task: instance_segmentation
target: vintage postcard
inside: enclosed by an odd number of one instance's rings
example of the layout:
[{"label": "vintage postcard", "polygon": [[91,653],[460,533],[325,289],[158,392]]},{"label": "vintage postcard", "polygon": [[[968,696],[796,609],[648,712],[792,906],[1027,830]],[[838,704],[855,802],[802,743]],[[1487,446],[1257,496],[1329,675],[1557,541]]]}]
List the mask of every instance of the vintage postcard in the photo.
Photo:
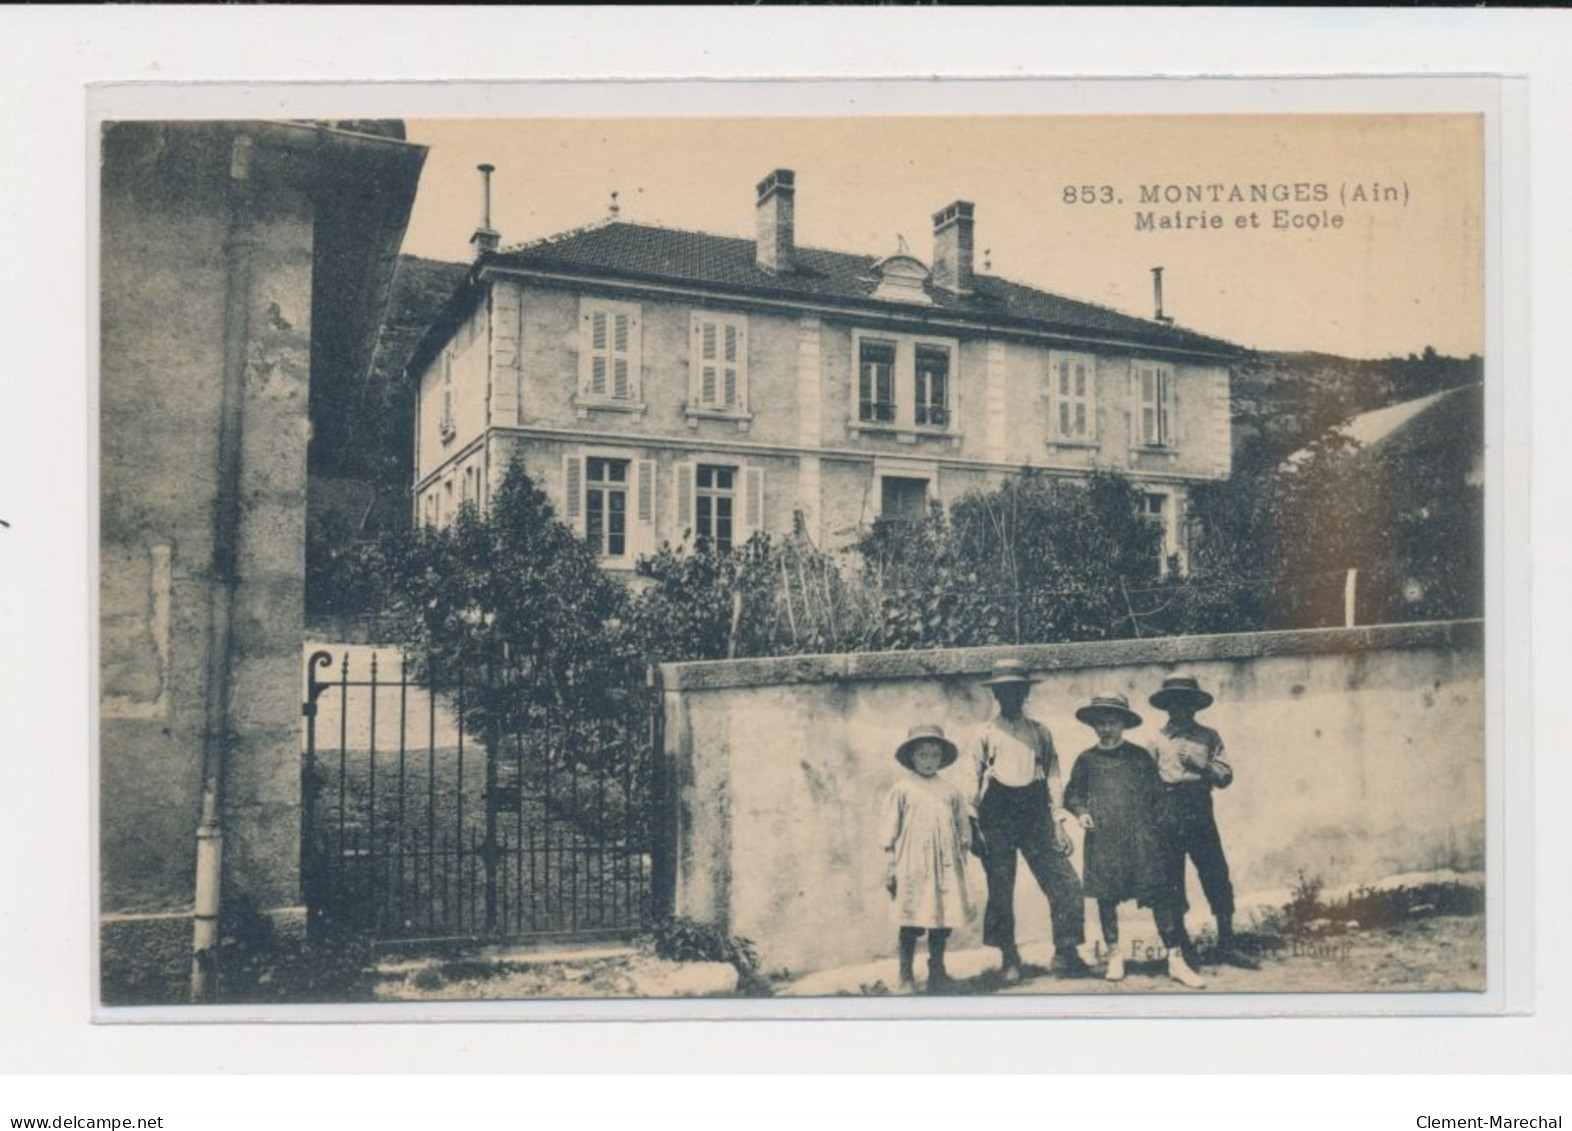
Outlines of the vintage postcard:
[{"label": "vintage postcard", "polygon": [[183,120],[108,116],[99,130],[99,997],[100,1006],[385,1004],[722,999],[840,1003],[853,1017],[910,994],[980,1012],[1081,998],[1189,1009],[1236,994],[1444,999],[1462,1013],[1490,992],[1486,707],[1487,411],[1503,377],[1487,363],[1487,115],[1389,108],[1354,112],[661,114]]}]

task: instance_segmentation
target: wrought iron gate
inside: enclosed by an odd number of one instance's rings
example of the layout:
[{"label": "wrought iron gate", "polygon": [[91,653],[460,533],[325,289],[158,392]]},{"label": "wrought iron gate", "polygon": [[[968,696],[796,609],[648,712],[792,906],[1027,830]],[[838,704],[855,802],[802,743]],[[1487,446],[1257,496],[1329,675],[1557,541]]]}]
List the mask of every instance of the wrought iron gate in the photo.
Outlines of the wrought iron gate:
[{"label": "wrought iron gate", "polygon": [[643,926],[651,916],[653,760],[645,741],[627,741],[593,759],[507,734],[479,742],[464,728],[466,686],[461,675],[449,683],[411,677],[402,656],[390,662],[371,649],[355,649],[337,657],[323,650],[311,654],[306,671],[302,844],[302,882],[315,931],[363,934],[380,944],[520,940],[542,937],[626,934]]}]

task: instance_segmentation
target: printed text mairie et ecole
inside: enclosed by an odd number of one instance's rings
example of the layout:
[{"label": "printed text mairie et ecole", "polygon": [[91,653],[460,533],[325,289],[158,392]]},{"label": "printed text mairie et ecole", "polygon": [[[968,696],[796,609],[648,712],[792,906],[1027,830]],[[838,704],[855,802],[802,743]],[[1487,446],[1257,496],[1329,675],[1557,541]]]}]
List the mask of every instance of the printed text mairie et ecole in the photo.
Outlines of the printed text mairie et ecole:
[{"label": "printed text mairie et ecole", "polygon": [[1064,185],[1060,200],[1065,205],[1122,206],[1134,201],[1133,226],[1139,232],[1218,230],[1228,228],[1243,230],[1302,231],[1344,228],[1348,208],[1371,205],[1407,206],[1408,184],[1372,180],[1333,184],[1323,181],[1286,181],[1179,183],[1157,182],[1136,185],[1133,193],[1109,184]]}]

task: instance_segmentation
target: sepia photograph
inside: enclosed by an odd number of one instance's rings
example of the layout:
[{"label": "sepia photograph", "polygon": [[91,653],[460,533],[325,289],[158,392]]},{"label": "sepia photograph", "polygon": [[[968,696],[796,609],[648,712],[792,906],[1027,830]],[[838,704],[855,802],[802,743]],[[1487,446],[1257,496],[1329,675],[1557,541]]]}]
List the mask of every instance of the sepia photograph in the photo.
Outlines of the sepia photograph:
[{"label": "sepia photograph", "polygon": [[146,1006],[417,1006],[438,1002],[845,999],[849,1016],[885,998],[1209,998],[1225,995],[1453,995],[1464,1006],[1489,991],[1486,685],[1487,415],[1502,375],[1486,371],[1486,116],[1405,111],[1285,114],[920,114],[152,119],[95,121],[98,343],[96,1008],[110,1021]]}]

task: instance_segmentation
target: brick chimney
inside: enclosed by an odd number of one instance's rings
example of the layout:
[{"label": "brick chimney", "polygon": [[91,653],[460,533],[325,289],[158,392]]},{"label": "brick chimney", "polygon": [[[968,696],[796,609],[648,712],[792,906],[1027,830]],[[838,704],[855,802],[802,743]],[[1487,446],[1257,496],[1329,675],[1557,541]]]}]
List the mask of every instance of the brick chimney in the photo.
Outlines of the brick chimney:
[{"label": "brick chimney", "polygon": [[756,217],[757,221],[756,262],[762,269],[777,273],[791,270],[794,251],[794,217],[795,173],[788,169],[776,169],[757,185]]},{"label": "brick chimney", "polygon": [[491,227],[491,176],[495,166],[480,163],[477,167],[482,179],[482,214],[480,224],[472,235],[470,242],[477,258],[488,252],[495,251],[500,243],[500,234]]},{"label": "brick chimney", "polygon": [[971,293],[974,274],[974,206],[971,202],[956,201],[934,214],[934,248],[931,280],[934,286],[955,294]]}]

